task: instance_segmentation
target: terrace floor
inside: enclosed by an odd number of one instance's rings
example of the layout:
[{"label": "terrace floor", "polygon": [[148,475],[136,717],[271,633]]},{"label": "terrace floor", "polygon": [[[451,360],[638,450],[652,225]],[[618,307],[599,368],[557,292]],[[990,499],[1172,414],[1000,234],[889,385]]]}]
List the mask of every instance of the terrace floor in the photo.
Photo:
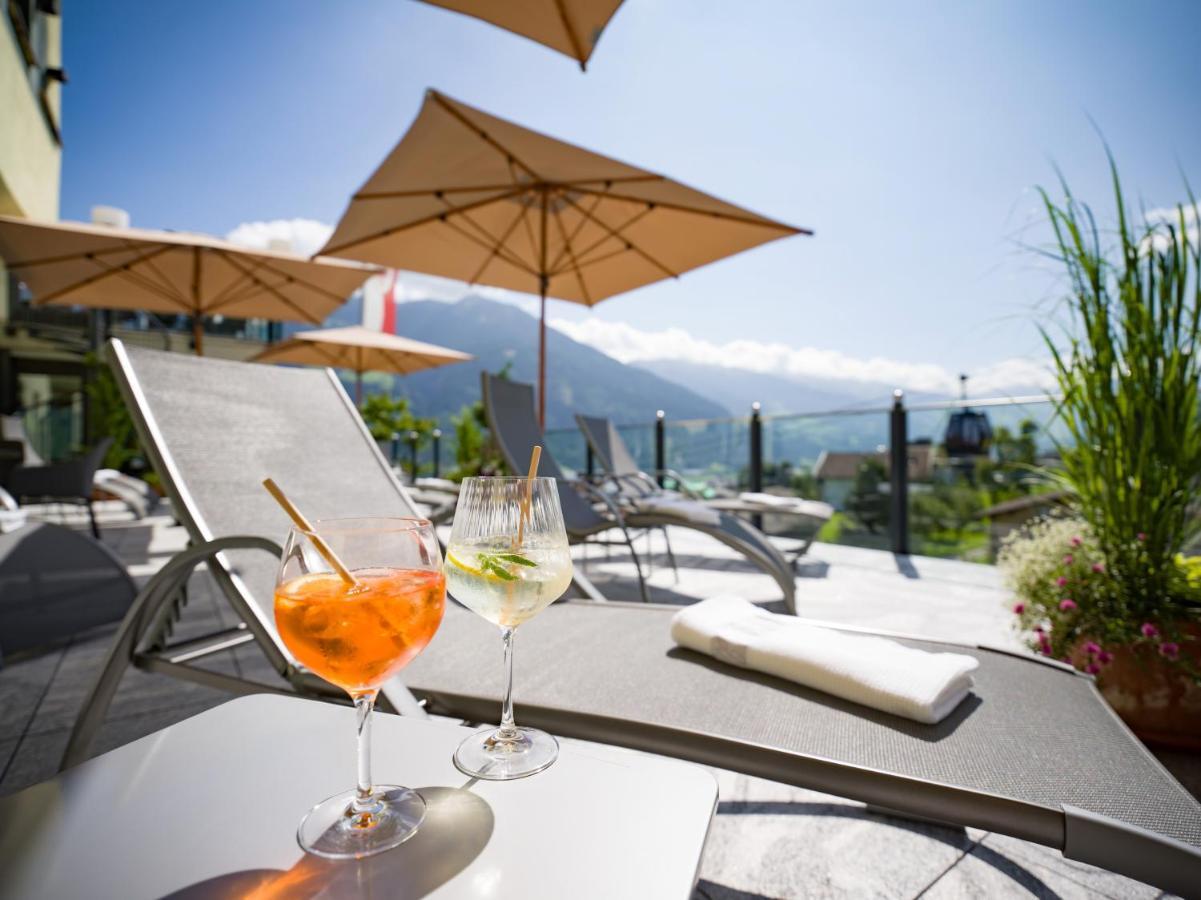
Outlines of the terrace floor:
[{"label": "terrace floor", "polygon": [[[938,898],[943,897],[1163,897],[1155,888],[1064,859],[1058,851],[975,829],[954,829],[876,814],[857,802],[715,769],[722,792],[693,900],[751,900],[822,897]],[[801,561],[797,586],[798,612],[814,619],[1011,648],[1020,646],[1010,627],[1009,599],[994,568],[818,543]],[[77,636],[64,644],[7,658],[0,672],[0,796],[53,776],[78,708],[108,646],[115,626],[105,626]],[[723,546],[695,533],[672,530],[670,537],[680,569],[678,577],[666,566],[661,536],[654,537],[652,596],[659,602],[682,602],[734,592],[772,608],[780,602],[774,584]],[[131,669],[126,675],[93,750],[102,753],[230,699],[223,692]],[[123,558],[138,581],[148,577],[185,543],[183,531],[165,514],[134,522],[113,509],[103,510],[103,540]],[[632,564],[621,548],[577,549],[578,563],[611,599],[637,599]],[[191,601],[177,632],[180,638],[234,622],[206,574],[193,577]],[[240,647],[224,665],[249,677],[274,678],[254,646]],[[1201,792],[1199,758],[1177,754],[1160,757],[1195,794]]]}]

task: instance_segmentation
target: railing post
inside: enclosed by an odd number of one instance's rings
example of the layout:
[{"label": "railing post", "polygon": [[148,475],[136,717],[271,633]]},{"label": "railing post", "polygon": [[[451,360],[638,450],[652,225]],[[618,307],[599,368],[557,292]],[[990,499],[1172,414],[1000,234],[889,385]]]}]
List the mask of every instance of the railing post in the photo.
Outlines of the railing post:
[{"label": "railing post", "polygon": [[664,487],[666,464],[665,441],[665,411],[660,409],[656,412],[655,435],[655,471],[657,481],[660,487]]},{"label": "railing post", "polygon": [[[749,443],[750,456],[749,463],[749,491],[758,493],[763,491],[763,460],[761,406],[757,401],[752,403],[750,420]],[[751,517],[756,528],[762,528],[762,515],[756,514]]]},{"label": "railing post", "polygon": [[411,477],[411,483],[416,485],[417,477],[417,456],[419,437],[419,433],[414,430],[409,432],[408,436],[410,455]]},{"label": "railing post", "polygon": [[895,554],[909,555],[908,513],[908,465],[907,412],[903,403],[903,392],[898,388],[894,393],[894,400],[890,416],[890,530],[892,550]]},{"label": "railing post", "polygon": [[433,478],[440,478],[440,441],[442,434],[441,430],[436,428],[432,433],[433,472]]},{"label": "railing post", "polygon": [[400,453],[401,435],[397,432],[393,432],[391,439],[391,462],[393,466],[400,466]]},{"label": "railing post", "polygon": [[594,480],[595,468],[594,457],[591,444],[585,441],[585,452],[586,456],[585,463],[585,469],[586,481],[592,484]]}]

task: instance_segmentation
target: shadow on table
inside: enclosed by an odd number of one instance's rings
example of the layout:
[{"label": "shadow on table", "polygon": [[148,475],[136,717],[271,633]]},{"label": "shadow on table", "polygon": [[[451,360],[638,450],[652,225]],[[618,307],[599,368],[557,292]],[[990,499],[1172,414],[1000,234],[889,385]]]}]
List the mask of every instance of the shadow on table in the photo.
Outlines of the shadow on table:
[{"label": "shadow on table", "polygon": [[304,854],[289,871],[269,869],[243,870],[193,884],[171,894],[164,900],[211,900],[215,898],[251,897],[262,898],[365,897],[422,898],[464,871],[485,848],[494,829],[494,814],[485,800],[467,790],[442,787],[416,788],[428,804],[426,819],[414,836],[397,848],[363,860],[334,861]]}]

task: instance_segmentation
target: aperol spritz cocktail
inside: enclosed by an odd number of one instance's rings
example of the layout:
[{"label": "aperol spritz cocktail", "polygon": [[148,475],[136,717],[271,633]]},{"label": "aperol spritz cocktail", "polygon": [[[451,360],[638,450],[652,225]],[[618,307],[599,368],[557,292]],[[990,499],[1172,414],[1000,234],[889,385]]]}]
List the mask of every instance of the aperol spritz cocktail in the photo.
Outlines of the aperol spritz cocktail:
[{"label": "aperol spritz cocktail", "polygon": [[318,521],[308,529],[293,526],[286,542],[275,591],[275,622],[283,642],[302,666],[349,693],[355,704],[359,746],[357,787],[327,799],[313,808],[300,824],[297,840],[306,851],[330,858],[361,858],[395,847],[413,834],[425,816],[425,801],[413,790],[392,785],[372,785],[370,774],[370,722],[374,702],[381,687],[426,647],[436,632],[444,613],[445,587],[440,548],[429,520],[410,518],[365,518]]},{"label": "aperol spritz cocktail", "polygon": [[445,581],[442,573],[428,570],[379,568],[353,571],[360,586],[350,587],[335,573],[316,573],[299,576],[277,586],[275,597],[276,625],[285,644],[305,667],[351,694],[376,689],[411,661],[431,640],[441,621],[444,609]]}]

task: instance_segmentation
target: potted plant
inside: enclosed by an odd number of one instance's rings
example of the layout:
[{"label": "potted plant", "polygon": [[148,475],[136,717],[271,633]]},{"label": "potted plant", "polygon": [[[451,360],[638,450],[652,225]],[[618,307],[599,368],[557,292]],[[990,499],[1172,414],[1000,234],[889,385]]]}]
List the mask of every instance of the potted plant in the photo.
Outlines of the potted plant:
[{"label": "potted plant", "polygon": [[1146,740],[1201,749],[1201,584],[1197,564],[1181,554],[1199,532],[1198,491],[1201,486],[1201,328],[1201,245],[1196,200],[1165,214],[1131,217],[1111,158],[1118,223],[1112,233],[1102,232],[1088,206],[1075,199],[1064,183],[1062,204],[1042,192],[1056,241],[1053,255],[1065,268],[1068,284],[1068,318],[1061,335],[1043,331],[1061,398],[1057,412],[1071,438],[1059,447],[1062,469],[1049,474],[1070,494],[1075,517],[1040,521],[1005,543],[1000,561],[1018,595],[1017,614],[1033,648],[1096,675],[1101,690],[1121,716]]}]

